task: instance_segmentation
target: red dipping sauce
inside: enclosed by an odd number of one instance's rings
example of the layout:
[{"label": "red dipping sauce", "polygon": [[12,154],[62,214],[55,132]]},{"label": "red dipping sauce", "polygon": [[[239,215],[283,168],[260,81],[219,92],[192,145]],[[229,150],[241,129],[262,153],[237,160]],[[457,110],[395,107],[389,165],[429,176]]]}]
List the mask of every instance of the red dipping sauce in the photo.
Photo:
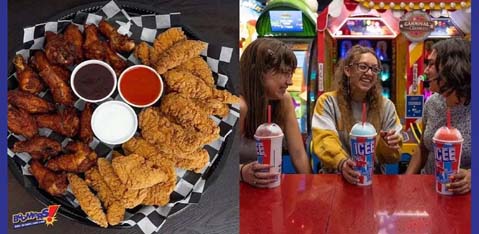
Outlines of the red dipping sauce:
[{"label": "red dipping sauce", "polygon": [[137,107],[145,107],[153,104],[158,101],[162,94],[163,90],[163,83],[160,76],[156,71],[149,67],[142,65],[137,65],[130,67],[123,72],[120,77],[118,86],[120,95],[121,95],[122,99],[131,105]]}]

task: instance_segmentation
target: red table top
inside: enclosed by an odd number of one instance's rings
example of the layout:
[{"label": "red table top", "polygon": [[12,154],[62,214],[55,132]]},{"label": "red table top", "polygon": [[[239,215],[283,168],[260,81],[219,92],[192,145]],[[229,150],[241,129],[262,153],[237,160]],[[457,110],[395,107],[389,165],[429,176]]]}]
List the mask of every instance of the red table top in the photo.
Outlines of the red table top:
[{"label": "red table top", "polygon": [[435,177],[428,175],[374,175],[372,186],[362,187],[349,184],[338,175],[307,175],[285,174],[279,187],[271,189],[258,189],[243,183],[240,184],[240,234],[270,233],[307,234],[335,233],[339,234],[378,233],[391,234],[408,233],[450,233],[465,234],[470,233],[471,221],[470,207],[471,199],[470,193],[465,195],[447,196],[436,193],[435,188]]}]

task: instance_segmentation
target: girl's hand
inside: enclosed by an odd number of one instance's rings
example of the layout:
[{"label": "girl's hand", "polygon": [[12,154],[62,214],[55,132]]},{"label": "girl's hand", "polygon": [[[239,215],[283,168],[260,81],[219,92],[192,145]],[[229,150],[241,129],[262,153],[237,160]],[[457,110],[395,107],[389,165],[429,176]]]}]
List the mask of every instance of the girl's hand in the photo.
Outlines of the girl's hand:
[{"label": "girl's hand", "polygon": [[269,170],[272,166],[265,164],[260,164],[254,161],[243,166],[242,170],[239,172],[242,173],[243,179],[243,181],[253,186],[258,187],[266,187],[268,184],[273,183],[277,181],[279,175],[276,173],[270,173]]},{"label": "girl's hand", "polygon": [[380,133],[381,138],[382,138],[390,149],[399,150],[401,146],[400,145],[400,144],[402,140],[400,135],[393,129],[386,131],[381,130]]}]

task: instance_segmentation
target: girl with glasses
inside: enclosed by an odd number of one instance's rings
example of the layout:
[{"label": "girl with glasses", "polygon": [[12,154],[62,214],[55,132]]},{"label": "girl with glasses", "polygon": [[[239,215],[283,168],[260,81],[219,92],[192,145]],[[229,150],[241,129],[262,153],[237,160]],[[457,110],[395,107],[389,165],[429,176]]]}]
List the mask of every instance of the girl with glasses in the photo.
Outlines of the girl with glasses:
[{"label": "girl with glasses", "polygon": [[339,62],[334,76],[337,82],[335,91],[325,93],[317,100],[312,121],[313,137],[313,150],[323,164],[323,172],[335,173],[339,172],[349,183],[357,183],[359,174],[353,170],[355,164],[350,158],[350,144],[349,133],[353,125],[361,120],[362,104],[366,102],[367,114],[367,121],[373,125],[378,133],[376,152],[376,172],[380,171],[380,164],[398,162],[400,155],[399,150],[402,144],[400,133],[402,128],[393,103],[388,99],[382,96],[382,88],[378,78],[381,71],[381,64],[376,54],[371,48],[355,45],[348,52],[345,58]]}]

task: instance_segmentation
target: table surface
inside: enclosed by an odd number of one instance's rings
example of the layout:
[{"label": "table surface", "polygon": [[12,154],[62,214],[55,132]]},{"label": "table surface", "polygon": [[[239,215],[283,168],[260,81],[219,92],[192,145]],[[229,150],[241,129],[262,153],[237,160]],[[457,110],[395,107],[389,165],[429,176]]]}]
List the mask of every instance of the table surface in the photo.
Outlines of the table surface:
[{"label": "table surface", "polygon": [[[221,162],[219,169],[214,172],[211,179],[207,181],[208,187],[201,199],[199,204],[192,205],[173,217],[169,217],[160,230],[160,233],[238,233],[239,225],[238,176],[237,169],[238,165],[237,144],[233,144],[229,155],[225,155]],[[238,57],[238,40],[239,4],[235,1],[212,0],[208,1],[195,0],[175,1],[168,0],[144,1],[127,1],[130,5],[138,3],[151,9],[162,13],[181,12],[182,22],[187,25],[204,40],[214,44],[223,45],[234,48],[230,77],[236,90],[239,90],[238,73],[238,60],[233,59]],[[8,56],[10,61],[21,46],[24,27],[30,26],[60,17],[70,9],[92,3],[88,0],[55,0],[38,2],[34,0],[9,0],[8,5],[8,24],[9,43]],[[39,225],[31,227],[13,230],[10,222],[8,233],[36,234],[41,233],[102,233],[134,234],[141,233],[137,228],[125,229],[106,229],[85,225],[67,218],[59,214],[53,226]],[[9,191],[8,197],[9,203],[8,212],[9,218],[13,214],[20,212],[33,211],[38,211],[45,207],[23,188],[9,171],[8,187]],[[236,143],[238,138],[232,135]],[[100,1],[104,4],[108,1]],[[116,1],[120,3],[125,1]]]},{"label": "table surface", "polygon": [[240,184],[240,230],[241,234],[266,233],[313,233],[317,234],[382,233],[396,234],[403,233],[431,233],[438,234],[443,233],[470,234],[471,219],[470,208],[471,198],[470,194],[454,196],[446,196],[435,193],[435,177],[427,175],[399,175],[395,176],[379,175],[374,175],[372,186],[363,187],[350,184],[345,181],[338,175],[295,175],[287,174],[282,176],[282,181],[280,187],[269,189],[258,189],[243,183]]}]

